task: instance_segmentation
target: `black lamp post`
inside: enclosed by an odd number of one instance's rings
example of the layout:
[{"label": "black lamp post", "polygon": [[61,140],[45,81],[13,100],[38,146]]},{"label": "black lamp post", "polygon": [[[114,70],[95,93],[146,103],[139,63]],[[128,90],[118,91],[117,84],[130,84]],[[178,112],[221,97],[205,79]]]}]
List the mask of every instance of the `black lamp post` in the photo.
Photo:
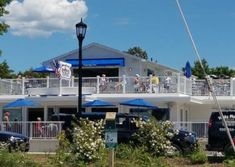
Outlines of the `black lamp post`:
[{"label": "black lamp post", "polygon": [[82,44],[83,40],[85,37],[87,26],[86,24],[82,22],[82,18],[79,24],[78,22],[76,25],[76,33],[79,44],[79,48],[78,65],[79,69],[78,67],[78,79],[79,77],[78,86],[78,113],[81,114],[82,110]]}]

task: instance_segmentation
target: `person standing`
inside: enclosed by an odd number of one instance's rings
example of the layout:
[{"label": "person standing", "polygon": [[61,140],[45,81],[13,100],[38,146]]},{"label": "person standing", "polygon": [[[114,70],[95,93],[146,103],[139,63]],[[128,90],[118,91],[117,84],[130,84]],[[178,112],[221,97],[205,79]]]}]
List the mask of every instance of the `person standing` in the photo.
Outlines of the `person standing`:
[{"label": "person standing", "polygon": [[139,92],[140,84],[140,75],[138,74],[137,73],[134,79],[134,88],[135,92]]},{"label": "person standing", "polygon": [[168,76],[167,76],[164,83],[164,88],[168,94],[170,88],[171,78]]},{"label": "person standing", "polygon": [[5,124],[5,129],[6,131],[10,131],[11,129],[10,119],[9,116],[10,118],[10,113],[9,112],[5,112],[4,115],[4,119],[3,120]]},{"label": "person standing", "polygon": [[35,124],[36,136],[37,137],[42,137],[42,127],[41,118],[39,117],[37,117],[37,120]]},{"label": "person standing", "polygon": [[102,74],[102,75],[100,79],[100,88],[101,92],[105,91],[105,90],[107,87],[107,83],[108,81],[105,74]]},{"label": "person standing", "polygon": [[153,91],[153,93],[157,93],[158,92],[159,78],[154,74],[153,73],[151,80]]}]

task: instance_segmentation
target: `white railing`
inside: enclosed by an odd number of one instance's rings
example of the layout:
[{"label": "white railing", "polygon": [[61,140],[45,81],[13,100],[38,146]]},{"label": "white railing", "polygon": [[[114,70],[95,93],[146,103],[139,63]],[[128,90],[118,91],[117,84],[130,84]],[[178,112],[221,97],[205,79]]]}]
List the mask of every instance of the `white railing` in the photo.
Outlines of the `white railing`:
[{"label": "white railing", "polygon": [[64,122],[60,121],[41,121],[43,122],[32,121],[28,122],[30,121],[25,122],[19,121],[13,121],[9,122],[2,122],[0,123],[0,127],[1,131],[4,131],[13,132],[25,135],[29,137],[30,139],[39,138],[53,139],[57,137],[57,135],[61,132],[63,125]]},{"label": "white railing", "polygon": [[[189,95],[198,96],[208,96],[209,94],[208,87],[205,80],[195,80],[186,78],[182,75],[170,76],[170,82],[166,83],[167,76],[158,76],[160,81],[158,85],[154,87],[151,81],[151,76],[146,77],[144,76],[140,77],[138,89],[134,85],[134,77],[128,77],[124,75],[120,77],[106,77],[105,84],[102,80],[102,77],[99,76],[95,77],[83,77],[82,81],[82,85],[85,90],[90,90],[90,93],[104,94],[125,93],[176,93],[181,93]],[[30,93],[35,92],[39,92],[38,96],[39,95],[46,94],[47,90],[50,94],[51,92],[56,94],[61,95],[61,93],[67,94],[74,93],[77,88],[78,84],[78,78],[71,77],[71,80],[64,80],[56,78],[33,78],[11,79],[0,79],[0,95],[31,95]],[[213,85],[217,96],[235,96],[235,79],[213,79]],[[44,93],[40,94],[40,89]]]},{"label": "white railing", "polygon": [[206,122],[173,122],[174,128],[177,129],[181,130],[185,130],[193,132],[195,132],[198,138],[207,138],[208,136],[208,123]]}]

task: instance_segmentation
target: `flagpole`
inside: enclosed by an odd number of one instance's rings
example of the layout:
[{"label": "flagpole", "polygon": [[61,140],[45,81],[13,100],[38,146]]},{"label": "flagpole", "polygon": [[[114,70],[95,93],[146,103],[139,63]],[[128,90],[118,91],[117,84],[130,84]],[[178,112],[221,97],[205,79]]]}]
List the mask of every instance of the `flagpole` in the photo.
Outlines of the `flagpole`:
[{"label": "flagpole", "polygon": [[235,151],[235,146],[230,132],[224,117],[223,114],[220,104],[218,101],[218,100],[214,91],[214,86],[213,88],[212,82],[209,75],[206,74],[205,70],[203,65],[197,48],[192,35],[191,33],[188,25],[183,12],[179,2],[180,1],[176,0],[177,5],[182,18],[187,32],[189,36],[194,50],[199,62],[202,69],[203,70],[203,74],[208,85],[209,91],[211,92],[213,99],[215,103],[215,104],[219,110],[219,113],[222,119],[222,121],[224,125],[229,139],[232,146],[234,153]]}]

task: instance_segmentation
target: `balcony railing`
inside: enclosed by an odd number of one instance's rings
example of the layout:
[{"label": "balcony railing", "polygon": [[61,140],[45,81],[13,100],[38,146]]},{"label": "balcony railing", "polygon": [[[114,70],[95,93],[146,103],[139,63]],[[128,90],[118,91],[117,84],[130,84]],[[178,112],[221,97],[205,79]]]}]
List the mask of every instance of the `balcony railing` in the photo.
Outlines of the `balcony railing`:
[{"label": "balcony railing", "polygon": [[[0,127],[1,131],[6,131],[18,133],[23,134],[27,136],[31,139],[55,139],[60,132],[61,132],[63,125],[64,122],[56,121],[42,121],[39,126],[38,122],[35,121],[31,122],[26,122],[16,121],[18,122],[12,121],[14,122],[2,122],[0,123]],[[198,138],[207,138],[208,136],[208,122],[173,122],[174,127],[175,129],[191,131],[191,132],[195,132]]]},{"label": "balcony railing", "polygon": [[[208,87],[205,80],[197,80],[189,79],[179,75],[177,76],[170,76],[170,81],[166,82],[167,76],[158,76],[160,81],[158,85],[154,85],[151,81],[151,76],[147,77],[140,77],[139,84],[137,88],[134,84],[134,77],[129,77],[125,76],[119,77],[106,77],[105,82],[104,82],[102,77],[98,76],[96,77],[84,77],[82,81],[83,93],[88,94],[97,94],[134,93],[180,93],[195,96],[208,96],[209,94]],[[62,95],[77,94],[78,79],[73,77],[69,80],[65,80],[56,78],[48,78],[37,78],[7,79],[0,79],[0,95]],[[235,96],[235,79],[231,78],[232,79],[213,79],[213,85],[217,96]]]},{"label": "balcony railing", "polygon": [[175,129],[184,130],[192,132],[195,132],[198,138],[207,138],[208,136],[208,122],[173,122],[174,127]]},{"label": "balcony railing", "polygon": [[1,122],[0,125],[0,130],[3,131],[13,132],[25,135],[27,136],[31,139],[38,138],[42,139],[43,138],[49,139],[53,139],[57,137],[57,135],[61,132],[62,128],[62,126],[64,122],[60,121],[43,121],[39,123],[37,121],[33,121],[29,122],[29,121],[24,122],[20,121],[13,121],[11,122]]}]

